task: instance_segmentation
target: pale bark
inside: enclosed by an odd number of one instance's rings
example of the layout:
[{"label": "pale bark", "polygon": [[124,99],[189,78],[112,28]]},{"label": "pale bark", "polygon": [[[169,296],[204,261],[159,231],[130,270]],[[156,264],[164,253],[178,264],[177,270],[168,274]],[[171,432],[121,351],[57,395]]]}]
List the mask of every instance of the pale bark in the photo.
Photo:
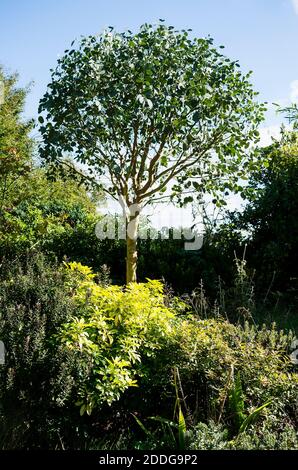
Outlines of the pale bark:
[{"label": "pale bark", "polygon": [[137,260],[138,256],[137,247],[137,242],[139,219],[139,215],[131,215],[128,220],[128,223],[126,233],[127,252],[126,259],[126,282],[127,284],[131,282],[137,282]]}]

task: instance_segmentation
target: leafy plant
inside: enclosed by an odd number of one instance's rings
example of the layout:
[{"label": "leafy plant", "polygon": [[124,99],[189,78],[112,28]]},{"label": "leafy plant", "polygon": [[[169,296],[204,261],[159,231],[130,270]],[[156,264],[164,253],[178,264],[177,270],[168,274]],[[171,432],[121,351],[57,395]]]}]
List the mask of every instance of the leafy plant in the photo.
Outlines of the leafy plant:
[{"label": "leafy plant", "polygon": [[[49,264],[42,254],[31,255],[26,260],[2,261],[0,280],[0,337],[6,347],[5,364],[0,367],[0,448],[56,447],[61,448],[60,443],[65,434],[64,428],[65,423],[69,423],[68,439],[76,427],[72,419],[75,384],[78,376],[83,376],[85,370],[80,368],[75,356],[72,352],[54,344],[52,338],[64,322],[71,318],[74,312],[74,306],[64,286],[65,276],[57,266]],[[61,419],[62,412],[64,417],[64,425]]]},{"label": "leafy plant", "polygon": [[271,400],[256,408],[248,414],[245,411],[245,398],[243,393],[241,379],[239,371],[235,379],[230,391],[229,398],[229,406],[232,413],[232,418],[234,422],[234,429],[237,435],[247,430],[247,428],[255,423],[261,415],[262,411],[266,408],[271,404]]},{"label": "leafy plant", "polygon": [[120,399],[121,394],[130,387],[137,386],[137,377],[147,373],[142,364],[142,359],[147,356],[154,356],[171,334],[173,330],[175,315],[172,309],[164,305],[163,285],[158,281],[149,280],[142,284],[130,284],[125,288],[113,285],[98,285],[94,280],[95,275],[90,268],[74,262],[68,264],[66,268],[76,275],[70,277],[69,289],[75,289],[74,297],[77,307],[76,316],[69,322],[64,324],[57,338],[58,344],[64,344],[67,349],[80,351],[84,353],[83,359],[88,361],[89,372],[89,379],[79,386],[79,401],[81,415],[86,411],[89,415],[95,406],[100,406],[104,403],[111,404],[115,401]]},{"label": "leafy plant", "polygon": [[5,74],[3,67],[0,65],[0,81],[3,86],[3,103],[0,104],[0,229],[2,225],[3,210],[10,206],[7,200],[7,195],[13,188],[19,178],[27,174],[31,168],[31,159],[34,143],[30,135],[33,125],[33,120],[25,121],[22,117],[22,113],[24,109],[26,96],[28,92],[28,88],[17,88],[18,74],[9,75]]},{"label": "leafy plant", "polygon": [[175,379],[174,384],[176,395],[173,420],[171,420],[158,416],[147,418],[150,420],[159,423],[159,427],[153,431],[146,427],[136,415],[133,415],[137,423],[146,435],[150,445],[157,449],[161,446],[169,446],[169,448],[173,449],[185,450],[190,433],[190,430],[188,430],[182,409],[179,396],[178,387],[176,380],[176,375],[177,373],[174,369],[174,375]]},{"label": "leafy plant", "polygon": [[199,423],[195,426],[188,449],[197,450],[298,450],[298,436],[297,431],[294,426],[280,419],[271,417],[255,425],[251,426],[250,428],[238,435],[237,439],[231,441],[229,438],[229,430],[221,423],[217,423],[210,421],[207,423]]},{"label": "leafy plant", "polygon": [[[77,179],[103,191],[115,199],[121,201],[129,227],[127,231],[127,282],[136,281],[137,251],[137,235],[141,206],[164,198],[171,198],[185,204],[196,198],[201,200],[204,192],[217,194],[216,204],[225,204],[225,199],[219,195],[224,191],[242,191],[241,176],[246,177],[247,171],[260,166],[249,144],[259,141],[258,127],[263,118],[264,106],[255,101],[255,93],[249,81],[250,74],[240,74],[238,62],[229,60],[216,49],[211,38],[191,38],[187,30],[179,31],[160,22],[156,27],[145,23],[135,35],[130,31],[115,33],[112,27],[99,36],[84,37],[77,47],[73,44],[59,60],[47,92],[40,101],[39,113],[40,130],[43,140],[40,150],[41,158],[49,164],[55,174],[71,171]],[[70,165],[69,160],[60,157],[64,154],[72,155],[76,162],[89,166],[90,171],[84,173]]]},{"label": "leafy plant", "polygon": [[95,212],[95,204],[84,188],[78,188],[76,184],[69,180],[63,182],[58,179],[54,182],[47,179],[44,169],[32,168],[25,176],[20,176],[6,192],[6,205],[2,212],[0,221],[1,225],[0,236],[0,255],[8,257],[17,256],[31,249],[38,249],[48,253],[53,253],[61,259],[65,256],[79,258],[83,256],[83,244],[86,256],[88,252],[91,258],[89,244],[96,245],[95,226],[100,217]]}]

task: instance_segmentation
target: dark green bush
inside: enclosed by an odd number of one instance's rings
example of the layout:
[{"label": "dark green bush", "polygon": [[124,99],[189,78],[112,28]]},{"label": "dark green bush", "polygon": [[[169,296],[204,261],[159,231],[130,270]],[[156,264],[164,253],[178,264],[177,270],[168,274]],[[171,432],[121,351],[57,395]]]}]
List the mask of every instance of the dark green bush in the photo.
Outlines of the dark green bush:
[{"label": "dark green bush", "polygon": [[[0,287],[0,337],[6,348],[5,364],[0,366],[0,448],[53,447],[60,446],[59,435],[63,438],[67,424],[71,418],[73,405],[73,392],[78,375],[82,372],[77,369],[77,362],[74,354],[54,344],[52,338],[61,324],[70,318],[74,311],[73,302],[64,289],[65,275],[57,266],[49,266],[43,255],[37,254],[22,262],[15,260],[13,264],[2,260]],[[69,434],[73,431],[70,425]]]}]

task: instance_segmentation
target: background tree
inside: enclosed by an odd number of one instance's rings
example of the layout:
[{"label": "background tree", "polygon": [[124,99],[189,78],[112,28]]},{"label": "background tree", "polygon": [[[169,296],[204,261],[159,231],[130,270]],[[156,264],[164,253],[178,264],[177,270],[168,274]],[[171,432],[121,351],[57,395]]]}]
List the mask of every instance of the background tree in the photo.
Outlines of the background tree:
[{"label": "background tree", "polygon": [[64,181],[58,178],[54,181],[48,181],[45,170],[34,166],[31,161],[32,169],[14,179],[14,184],[7,187],[1,219],[0,242],[0,256],[12,258],[32,249],[54,254],[60,259],[65,256],[86,261],[86,257],[82,258],[83,251],[90,263],[92,250],[88,245],[96,243],[95,226],[100,217],[96,212],[96,205],[83,186],[79,188],[76,183],[68,179]]},{"label": "background tree", "polygon": [[280,141],[275,142],[261,151],[266,164],[251,176],[249,187],[251,195],[243,213],[236,212],[232,215],[224,231],[229,232],[234,241],[230,247],[230,252],[235,246],[235,240],[238,239],[238,246],[247,244],[247,257],[250,268],[256,270],[256,282],[258,291],[264,294],[270,284],[273,291],[285,292],[290,290],[297,293],[297,281],[298,273],[297,269],[298,235],[298,208],[297,204],[298,192],[298,141],[296,132],[284,132]]},{"label": "background tree", "polygon": [[187,31],[176,32],[173,27],[160,24],[156,27],[146,24],[135,35],[130,31],[119,34],[113,32],[112,28],[101,35],[84,38],[77,49],[66,50],[52,74],[52,79],[47,92],[41,101],[39,111],[45,115],[39,117],[43,142],[40,150],[42,159],[56,171],[58,164],[62,173],[69,164],[63,156],[70,153],[80,166],[79,177],[92,186],[100,187],[106,193],[123,204],[130,230],[127,239],[127,282],[136,281],[137,251],[137,233],[140,207],[166,197],[177,199],[181,204],[192,201],[191,193],[196,192],[198,199],[205,192],[214,192],[224,188],[228,190],[239,189],[239,179],[256,163],[251,153],[245,150],[258,139],[258,126],[263,117],[264,106],[254,102],[255,93],[248,79],[250,74],[241,75],[237,61],[231,61],[214,48],[212,39],[191,39]]},{"label": "background tree", "polygon": [[65,255],[84,261],[92,262],[92,249],[97,240],[94,232],[96,223],[100,217],[96,213],[96,202],[100,197],[99,193],[88,194],[84,186],[79,187],[68,176],[63,182],[59,177],[54,181],[49,181],[46,176],[46,171],[38,167],[38,162],[34,153],[35,141],[31,133],[34,124],[32,120],[23,120],[22,115],[28,89],[18,87],[18,74],[8,75],[0,67],[0,81],[2,85],[4,98],[0,104],[0,258],[14,259],[18,255],[24,255],[27,250],[38,250],[57,255],[60,260]]},{"label": "background tree", "polygon": [[5,74],[4,70],[0,65],[0,76],[1,90],[3,93],[3,99],[0,103],[0,224],[2,221],[2,213],[8,191],[12,188],[16,180],[30,170],[30,162],[32,154],[33,145],[33,141],[30,137],[30,133],[33,127],[33,120],[22,120],[22,114],[24,109],[25,101],[28,89],[24,88],[19,88],[16,86],[18,78],[17,74],[10,75]]}]

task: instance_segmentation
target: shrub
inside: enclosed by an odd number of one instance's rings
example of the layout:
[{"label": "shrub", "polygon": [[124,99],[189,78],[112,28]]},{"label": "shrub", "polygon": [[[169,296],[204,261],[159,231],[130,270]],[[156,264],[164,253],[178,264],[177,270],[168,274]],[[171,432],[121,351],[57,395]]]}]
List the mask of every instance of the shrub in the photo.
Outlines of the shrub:
[{"label": "shrub", "polygon": [[164,304],[163,285],[158,281],[150,281],[138,284],[133,283],[125,287],[110,285],[99,285],[94,281],[95,275],[90,268],[83,266],[79,263],[69,263],[67,268],[76,275],[70,278],[69,288],[75,289],[74,297],[77,306],[75,318],[64,324],[58,339],[59,343],[65,344],[67,349],[81,351],[88,357],[89,376],[87,382],[80,384],[79,393],[79,402],[81,415],[86,411],[89,415],[95,406],[100,406],[104,403],[110,404],[119,399],[122,392],[131,387],[137,386],[137,377],[143,375],[143,358],[147,356],[154,356],[173,332],[175,316],[173,310]]},{"label": "shrub", "polygon": [[[12,264],[3,261],[0,282],[0,337],[6,347],[6,362],[0,369],[0,447],[5,448],[84,448],[82,441],[93,448],[102,445],[113,447],[113,442],[120,446],[119,435],[125,436],[125,446],[143,448],[171,448],[168,422],[173,420],[173,406],[174,402],[185,418],[185,445],[195,448],[259,448],[297,448],[297,441],[294,429],[297,422],[297,374],[289,359],[289,347],[294,335],[280,331],[273,324],[270,328],[253,326],[247,322],[242,325],[234,325],[219,317],[215,319],[197,319],[184,302],[168,293],[160,281],[154,281],[122,287],[109,284],[106,267],[100,276],[79,263],[69,263],[62,267],[48,264],[43,255],[37,254],[30,259]],[[132,414],[150,430],[150,439],[144,437]],[[174,436],[177,442],[176,427],[177,415],[173,423]],[[147,420],[148,416],[155,416],[156,420]]]},{"label": "shrub", "polygon": [[[88,364],[88,378],[80,381],[77,391],[81,413],[99,410],[106,404],[113,405],[112,413],[120,409],[127,414],[134,411],[143,421],[147,416],[158,415],[170,420],[176,393],[173,384],[173,370],[179,370],[178,392],[188,425],[194,426],[196,422],[208,422],[212,420],[228,429],[230,440],[254,424],[255,419],[262,423],[274,416],[294,427],[297,417],[297,387],[298,379],[288,354],[293,335],[278,331],[273,324],[271,328],[251,326],[247,321],[244,325],[234,325],[221,318],[204,320],[194,317],[181,300],[165,296],[164,287],[158,280],[140,284],[131,284],[127,287],[99,285],[95,281],[96,276],[91,269],[76,263],[69,263],[67,269],[70,274],[68,287],[76,304],[76,316],[65,323],[56,339],[59,345],[64,344],[67,349],[80,352],[82,363]],[[241,422],[237,425],[237,402],[231,407],[233,392],[238,387],[241,394]]]},{"label": "shrub", "polygon": [[[5,364],[0,366],[0,448],[54,447],[59,445],[65,431],[65,423],[69,422],[73,406],[73,391],[79,370],[75,356],[69,351],[53,343],[52,338],[60,325],[72,316],[74,304],[64,288],[65,274],[56,266],[49,266],[43,255],[37,254],[26,261],[2,262],[0,285],[0,337],[6,348]],[[67,431],[70,435],[72,427]]]},{"label": "shrub", "polygon": [[236,449],[243,450],[298,450],[298,437],[297,428],[293,424],[289,423],[287,418],[282,419],[278,416],[271,416],[270,417],[247,430],[247,432],[240,434],[238,438],[230,443],[231,447]]},{"label": "shrub", "polygon": [[188,448],[195,450],[225,450],[229,448],[229,440],[228,442],[229,431],[221,424],[217,424],[213,421],[211,421],[207,424],[202,422],[198,423],[193,431],[191,441]]},{"label": "shrub", "polygon": [[[217,419],[221,409],[227,402],[228,395],[234,376],[240,372],[244,393],[246,397],[246,405],[248,409],[260,406],[271,398],[276,397],[275,403],[271,406],[291,408],[294,416],[297,393],[297,374],[292,372],[293,367],[287,354],[291,336],[287,337],[287,347],[284,336],[280,334],[281,338],[278,342],[276,329],[272,328],[265,334],[263,329],[259,330],[255,327],[249,327],[247,323],[245,328],[231,324],[227,321],[211,319],[205,320],[181,319],[178,327],[155,364],[152,364],[152,373],[155,366],[157,375],[151,375],[150,381],[161,384],[167,382],[173,367],[179,367],[182,383],[189,401],[194,403],[198,394],[200,405],[198,411],[204,419],[208,415]],[[162,369],[164,374],[159,376]]]},{"label": "shrub", "polygon": [[191,441],[189,445],[189,449],[196,450],[282,450],[298,450],[298,434],[293,425],[281,421],[275,418],[270,418],[261,423],[259,423],[238,436],[237,439],[229,440],[229,432],[222,423],[217,424],[212,421],[208,423],[198,423],[193,430],[191,437]]}]

